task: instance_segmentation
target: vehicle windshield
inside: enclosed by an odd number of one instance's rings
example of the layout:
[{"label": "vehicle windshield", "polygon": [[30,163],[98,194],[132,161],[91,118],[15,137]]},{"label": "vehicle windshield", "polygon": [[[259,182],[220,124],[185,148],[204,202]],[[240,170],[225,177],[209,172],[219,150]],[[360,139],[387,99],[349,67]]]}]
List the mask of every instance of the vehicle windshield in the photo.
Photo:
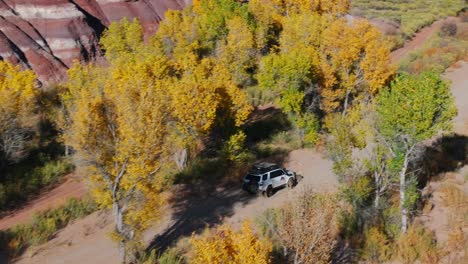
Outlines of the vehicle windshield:
[{"label": "vehicle windshield", "polygon": [[257,175],[249,174],[246,176],[246,179],[251,181],[258,182],[260,181],[261,177]]}]

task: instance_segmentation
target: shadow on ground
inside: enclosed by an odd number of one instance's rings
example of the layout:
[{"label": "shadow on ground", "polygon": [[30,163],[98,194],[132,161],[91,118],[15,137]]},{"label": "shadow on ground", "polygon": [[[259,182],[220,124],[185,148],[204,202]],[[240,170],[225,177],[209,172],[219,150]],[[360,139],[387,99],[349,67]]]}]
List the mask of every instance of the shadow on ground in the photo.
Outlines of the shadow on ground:
[{"label": "shadow on ground", "polygon": [[428,181],[435,176],[448,172],[453,172],[462,167],[468,164],[468,137],[463,135],[453,134],[454,135],[445,136],[438,139],[430,146],[426,147],[423,162],[423,171],[421,175],[421,183],[424,187]]},{"label": "shadow on ground", "polygon": [[207,189],[203,190],[189,186],[183,186],[179,189],[171,202],[173,205],[174,211],[173,218],[175,221],[168,229],[154,238],[147,249],[149,251],[155,248],[158,252],[162,252],[182,237],[189,236],[193,233],[200,233],[204,228],[213,226],[222,223],[224,218],[234,215],[234,205],[239,204],[244,205],[249,203],[255,196],[242,191],[240,185],[228,189],[220,188],[212,190]]},{"label": "shadow on ground", "polygon": [[[147,252],[156,249],[157,252],[162,253],[169,247],[176,243],[180,238],[188,236],[194,233],[200,233],[207,227],[211,227],[223,223],[225,219],[235,214],[234,206],[244,206],[250,203],[260,195],[253,195],[246,192],[241,189],[241,182],[237,183],[232,183],[226,186],[219,182],[219,185],[197,184],[179,184],[172,193],[176,193],[169,202],[173,208],[173,214],[172,218],[174,222],[168,229],[154,237],[147,248]],[[285,161],[286,155],[276,155],[263,160],[280,164]]]}]

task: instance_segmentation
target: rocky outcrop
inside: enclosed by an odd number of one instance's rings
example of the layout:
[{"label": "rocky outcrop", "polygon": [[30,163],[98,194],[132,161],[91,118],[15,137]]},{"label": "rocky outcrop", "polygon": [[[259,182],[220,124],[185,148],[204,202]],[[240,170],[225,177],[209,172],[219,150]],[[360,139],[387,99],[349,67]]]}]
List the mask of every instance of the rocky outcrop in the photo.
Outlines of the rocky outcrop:
[{"label": "rocky outcrop", "polygon": [[145,36],[154,34],[167,9],[181,9],[191,0],[0,0],[0,58],[35,71],[40,81],[44,84],[60,82],[66,79],[66,71],[75,61],[86,62],[101,55],[98,43],[99,38],[106,26],[113,21],[126,17],[130,19],[139,18],[144,28]]}]

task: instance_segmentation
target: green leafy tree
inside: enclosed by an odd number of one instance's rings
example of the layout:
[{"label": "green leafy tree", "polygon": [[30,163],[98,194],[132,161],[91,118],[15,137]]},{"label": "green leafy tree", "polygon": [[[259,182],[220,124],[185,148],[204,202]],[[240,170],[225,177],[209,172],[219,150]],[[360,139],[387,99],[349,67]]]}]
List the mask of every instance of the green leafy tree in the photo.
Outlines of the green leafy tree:
[{"label": "green leafy tree", "polygon": [[457,112],[448,84],[435,73],[426,72],[416,76],[412,76],[404,74],[396,78],[389,89],[383,90],[377,100],[377,128],[379,133],[382,137],[395,160],[394,164],[399,172],[399,182],[401,225],[402,232],[406,232],[408,224],[408,206],[407,187],[410,182],[407,178],[409,174],[410,163],[418,158],[419,152],[418,147],[423,141],[431,138],[445,131],[449,131],[452,126],[452,120]]}]

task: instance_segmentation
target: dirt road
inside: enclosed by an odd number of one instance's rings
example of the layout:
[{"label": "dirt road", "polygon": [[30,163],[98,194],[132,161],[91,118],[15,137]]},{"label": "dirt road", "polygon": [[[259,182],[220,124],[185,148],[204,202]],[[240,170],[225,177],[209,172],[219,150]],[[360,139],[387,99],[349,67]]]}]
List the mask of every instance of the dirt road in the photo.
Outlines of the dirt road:
[{"label": "dirt road", "polygon": [[57,207],[64,203],[71,198],[81,198],[86,192],[84,185],[75,175],[71,174],[66,176],[63,182],[54,188],[41,194],[35,199],[26,204],[25,206],[15,211],[6,214],[6,216],[0,219],[0,230],[6,229],[14,225],[29,222],[35,213],[51,208]]},{"label": "dirt road", "polygon": [[417,49],[422,47],[426,41],[430,38],[433,33],[437,32],[445,21],[455,20],[455,17],[449,17],[449,18],[438,20],[433,23],[433,24],[422,29],[417,33],[415,34],[413,38],[402,47],[392,52],[391,59],[393,63],[397,63],[407,55],[411,52]]}]

